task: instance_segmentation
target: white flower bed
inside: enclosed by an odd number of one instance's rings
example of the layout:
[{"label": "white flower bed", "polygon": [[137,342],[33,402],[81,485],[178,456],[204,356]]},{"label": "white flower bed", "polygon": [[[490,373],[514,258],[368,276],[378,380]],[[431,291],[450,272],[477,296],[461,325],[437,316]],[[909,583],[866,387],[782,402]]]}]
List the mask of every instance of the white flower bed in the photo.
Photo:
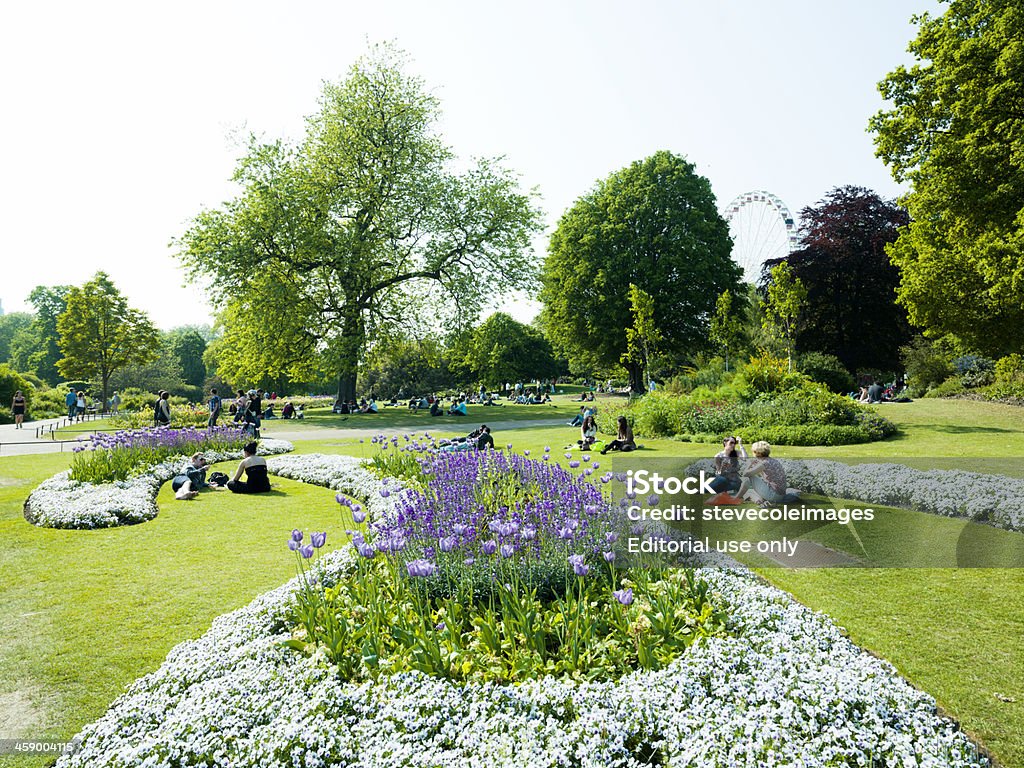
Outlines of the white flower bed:
[{"label": "white flower bed", "polygon": [[[394,503],[404,489],[401,483],[393,478],[381,478],[366,468],[364,460],[350,456],[315,454],[280,456],[268,461],[268,469],[271,474],[306,483],[323,486],[354,497],[364,503],[371,520],[382,521],[390,519],[394,512]],[[381,489],[387,489],[388,497],[381,496]]]},{"label": "white flower bed", "polygon": [[[660,672],[637,672],[612,682],[578,683],[547,678],[516,686],[458,684],[416,673],[384,677],[374,683],[342,683],[323,658],[304,656],[279,645],[288,636],[283,621],[296,581],[261,596],[247,607],[218,618],[204,636],[177,646],[158,670],[135,682],[101,719],[82,730],[80,751],[60,758],[58,768],[165,768],[194,765],[264,768],[323,766],[642,766],[650,749],[662,752],[671,766],[832,766],[837,765],[970,766],[987,764],[954,724],[938,715],[933,699],[909,686],[890,665],[857,648],[824,616],[812,612],[746,572],[711,569],[700,573],[722,594],[742,631],[738,637],[716,638],[694,648]],[[334,552],[325,559],[334,574],[343,575],[350,561],[347,552]]]},{"label": "white flower bed", "polygon": [[[158,516],[156,497],[162,484],[183,472],[191,457],[181,456],[172,458],[150,468],[144,473],[124,481],[102,484],[85,483],[71,480],[67,470],[44,481],[31,493],[24,505],[24,516],[29,522],[42,527],[77,529],[92,529],[134,524],[148,521]],[[294,446],[286,440],[262,439],[259,445],[259,454],[268,455],[292,451]],[[211,464],[242,457],[242,451],[219,452],[205,449],[203,453]]]},{"label": "white flower bed", "polygon": [[[1005,529],[1024,531],[1024,479],[956,470],[916,470],[900,464],[880,463],[850,465],[828,460],[784,460],[788,485],[816,494],[887,506],[910,509],[946,516],[986,522]],[[687,468],[687,473],[694,474],[701,469],[713,472],[713,460],[701,460]]]}]

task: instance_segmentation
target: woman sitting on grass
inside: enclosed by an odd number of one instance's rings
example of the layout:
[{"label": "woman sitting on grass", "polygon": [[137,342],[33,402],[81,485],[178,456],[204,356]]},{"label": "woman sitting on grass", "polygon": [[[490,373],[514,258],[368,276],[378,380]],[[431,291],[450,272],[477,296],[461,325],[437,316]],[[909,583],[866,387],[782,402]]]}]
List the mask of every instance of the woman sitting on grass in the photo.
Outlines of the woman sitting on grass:
[{"label": "woman sitting on grass", "polygon": [[723,450],[716,454],[714,460],[716,476],[709,484],[717,493],[728,491],[733,493],[740,488],[741,484],[739,460],[747,458],[747,453],[743,447],[741,438],[731,436],[725,438],[723,442]]},{"label": "woman sitting on grass", "polygon": [[[254,441],[245,445],[243,449],[244,458],[240,463],[233,478],[228,482],[227,488],[234,493],[260,493],[269,492],[271,488],[269,481],[267,463],[262,457],[256,455],[258,444]],[[247,481],[240,481],[243,471],[246,475]]]},{"label": "woman sitting on grass", "polygon": [[606,454],[609,450],[616,451],[629,452],[636,449],[636,444],[632,429],[625,416],[619,416],[617,422],[617,438],[600,451],[602,455]]},{"label": "woman sitting on grass", "polygon": [[583,421],[581,427],[581,439],[577,442],[581,450],[589,450],[596,440],[597,429],[595,420],[593,416],[587,416]]},{"label": "woman sitting on grass", "polygon": [[737,498],[749,500],[755,503],[779,503],[785,500],[787,493],[787,481],[785,469],[777,459],[770,458],[771,446],[765,441],[758,441],[751,446],[755,459],[746,470],[742,472],[743,478],[736,494]]}]

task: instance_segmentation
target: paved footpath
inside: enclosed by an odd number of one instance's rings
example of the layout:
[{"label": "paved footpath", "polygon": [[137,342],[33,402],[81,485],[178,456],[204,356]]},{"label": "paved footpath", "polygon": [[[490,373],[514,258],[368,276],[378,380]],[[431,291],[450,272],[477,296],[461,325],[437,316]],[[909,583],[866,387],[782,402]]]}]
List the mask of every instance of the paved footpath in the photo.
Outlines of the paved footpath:
[{"label": "paved footpath", "polygon": [[[89,432],[85,431],[63,441],[52,440],[49,434],[49,426],[66,423],[66,419],[48,419],[28,422],[18,431],[13,424],[0,424],[0,459],[7,456],[64,452],[70,453],[77,442],[87,441]],[[424,430],[407,427],[319,427],[312,424],[302,429],[289,429],[289,422],[281,420],[264,421],[263,436],[294,441],[299,440],[337,441],[367,439],[379,434],[399,435]],[[566,425],[564,417],[550,417],[545,419],[494,421],[489,422],[497,442],[501,442],[501,433],[509,430],[547,426]],[[479,425],[470,419],[465,425],[448,423],[435,425],[431,432],[463,434]],[[36,439],[37,427],[42,427],[43,436]],[[87,430],[91,422],[86,422],[80,429]],[[568,439],[573,428],[566,426]]]}]

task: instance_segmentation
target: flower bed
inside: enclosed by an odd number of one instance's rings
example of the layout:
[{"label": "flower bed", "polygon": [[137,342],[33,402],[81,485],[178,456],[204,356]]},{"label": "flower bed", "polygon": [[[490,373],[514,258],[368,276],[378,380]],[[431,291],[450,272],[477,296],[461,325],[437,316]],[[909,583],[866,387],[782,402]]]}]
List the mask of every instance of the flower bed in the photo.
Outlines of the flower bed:
[{"label": "flower bed", "polygon": [[[24,505],[24,516],[32,524],[43,527],[75,529],[93,529],[141,523],[155,518],[158,513],[156,498],[161,485],[183,471],[189,457],[175,456],[151,466],[144,472],[126,480],[98,484],[70,480],[70,470],[62,472],[43,482],[31,493]],[[293,451],[292,443],[281,440],[265,439],[260,441],[259,454],[266,455]],[[204,454],[211,463],[236,459],[242,456],[241,450],[222,451],[204,450]]]},{"label": "flower bed", "polygon": [[[877,463],[849,465],[829,460],[783,460],[789,485],[810,493],[880,505],[910,509],[945,516],[984,522],[1009,530],[1024,531],[1024,510],[1020,501],[1024,496],[1024,480],[1005,476],[954,470],[919,470],[892,463]],[[713,473],[713,460],[705,459],[690,465],[686,473],[694,475],[701,469]]]},{"label": "flower bed", "polygon": [[[216,620],[205,636],[178,645],[159,669],[136,682],[103,717],[83,730],[79,750],[58,760],[58,768],[196,765],[272,768],[289,766],[429,766],[448,765],[509,766],[778,765],[825,766],[870,765],[969,766],[986,764],[970,741],[950,722],[937,714],[934,700],[908,685],[890,665],[857,648],[826,618],[744,572],[715,569],[700,573],[722,597],[741,631],[739,636],[711,638],[658,672],[637,672],[613,681],[587,683],[546,678],[512,686],[453,682],[411,672],[362,683],[343,683],[321,656],[304,656],[285,647],[285,621],[300,585],[297,579]],[[332,553],[325,560],[333,577],[343,579],[353,566],[348,551]]]}]

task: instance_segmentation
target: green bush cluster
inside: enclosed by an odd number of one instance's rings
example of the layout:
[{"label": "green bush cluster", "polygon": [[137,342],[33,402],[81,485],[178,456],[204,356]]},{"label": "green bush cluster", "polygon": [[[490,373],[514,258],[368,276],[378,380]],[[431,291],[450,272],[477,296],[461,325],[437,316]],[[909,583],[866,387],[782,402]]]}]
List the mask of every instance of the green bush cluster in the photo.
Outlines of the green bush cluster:
[{"label": "green bush cluster", "polygon": [[26,378],[12,369],[7,363],[0,365],[0,423],[13,423],[13,416],[11,406],[15,392],[20,390],[26,399],[27,405],[26,411],[30,414],[32,413],[32,405],[35,393],[35,388]]},{"label": "green bush cluster", "polygon": [[767,357],[753,359],[731,382],[714,389],[699,387],[686,394],[654,392],[630,402],[602,409],[598,416],[599,430],[610,434],[615,432],[617,416],[625,414],[632,424],[635,434],[645,437],[676,437],[686,440],[717,442],[727,435],[737,435],[751,442],[759,440],[791,445],[832,445],[860,443],[883,439],[895,433],[896,429],[890,421],[845,396],[830,391],[824,384],[813,381],[805,374],[789,370],[786,361]]},{"label": "green bush cluster", "polygon": [[797,361],[797,369],[813,381],[824,384],[831,392],[841,394],[849,393],[855,389],[855,381],[853,376],[836,356],[817,352],[810,352],[800,355]]}]

